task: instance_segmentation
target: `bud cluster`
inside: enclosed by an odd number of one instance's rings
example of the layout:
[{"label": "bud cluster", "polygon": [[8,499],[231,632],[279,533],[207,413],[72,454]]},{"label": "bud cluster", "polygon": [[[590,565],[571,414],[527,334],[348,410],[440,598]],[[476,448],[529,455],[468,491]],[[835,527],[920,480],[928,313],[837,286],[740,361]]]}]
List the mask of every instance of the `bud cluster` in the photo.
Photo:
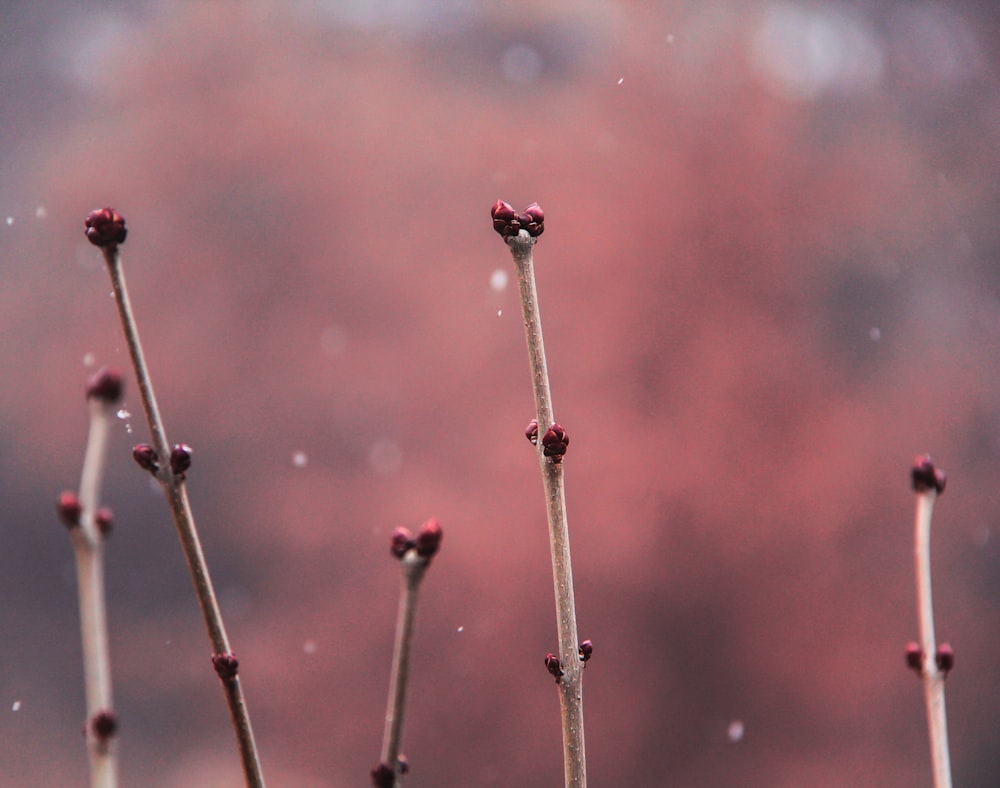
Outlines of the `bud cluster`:
[{"label": "bud cluster", "polygon": [[124,387],[121,370],[104,366],[88,380],[86,391],[87,399],[96,399],[108,404],[116,403],[121,399]]},{"label": "bud cluster", "polygon": [[940,469],[936,467],[930,456],[925,454],[916,457],[911,472],[913,489],[918,493],[929,492],[932,488],[939,495],[944,492],[947,479],[946,474]]},{"label": "bud cluster", "polygon": [[234,680],[238,674],[239,662],[235,655],[231,653],[219,653],[212,656],[212,663],[215,670],[220,679],[225,682],[229,682]]},{"label": "bud cluster", "polygon": [[560,463],[565,455],[569,441],[568,435],[565,429],[556,422],[550,427],[542,438],[543,450],[544,456],[552,458],[553,463]]},{"label": "bud cluster", "polygon": [[505,239],[517,236],[523,228],[531,237],[536,238],[541,235],[544,230],[544,214],[541,208],[537,203],[533,203],[526,208],[523,213],[518,214],[509,203],[498,200],[494,205],[491,211],[494,229]]},{"label": "bud cluster", "polygon": [[91,243],[101,248],[113,248],[125,241],[127,233],[124,218],[116,211],[109,207],[92,211],[85,219],[85,235]]},{"label": "bud cluster", "polygon": [[427,562],[438,552],[443,536],[442,528],[436,519],[431,518],[422,525],[415,537],[406,527],[399,527],[394,530],[390,540],[390,553],[398,559],[402,559],[409,551],[415,550],[419,556]]}]

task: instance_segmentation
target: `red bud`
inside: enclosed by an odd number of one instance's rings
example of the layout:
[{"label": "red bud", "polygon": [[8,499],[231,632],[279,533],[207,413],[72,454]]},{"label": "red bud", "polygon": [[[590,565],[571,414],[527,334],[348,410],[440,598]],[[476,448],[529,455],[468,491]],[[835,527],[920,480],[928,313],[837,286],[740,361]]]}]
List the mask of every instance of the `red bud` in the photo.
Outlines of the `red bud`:
[{"label": "red bud", "polygon": [[101,248],[114,247],[124,242],[127,234],[123,217],[114,210],[108,207],[93,211],[85,218],[85,234],[92,244]]}]

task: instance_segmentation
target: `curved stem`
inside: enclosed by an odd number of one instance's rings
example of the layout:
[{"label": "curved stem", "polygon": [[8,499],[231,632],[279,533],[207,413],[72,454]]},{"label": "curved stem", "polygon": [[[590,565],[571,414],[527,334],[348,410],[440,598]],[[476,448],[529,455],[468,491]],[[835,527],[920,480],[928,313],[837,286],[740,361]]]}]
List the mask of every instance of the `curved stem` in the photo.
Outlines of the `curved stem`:
[{"label": "curved stem", "polygon": [[99,714],[110,714],[113,709],[113,704],[103,558],[103,538],[96,524],[111,420],[110,415],[111,405],[105,401],[90,399],[90,424],[79,492],[81,514],[79,527],[72,528],[70,533],[76,560],[87,716],[86,728],[92,788],[114,788],[117,784],[117,756],[113,743],[113,735],[101,736],[95,731],[93,722]]},{"label": "curved stem", "polygon": [[554,416],[548,376],[534,273],[532,252],[535,241],[524,229],[519,234],[507,240],[517,272],[538,423],[537,449],[544,485],[550,542],[559,642],[559,656],[563,675],[559,678],[560,700],[563,735],[565,785],[574,788],[586,788],[586,765],[582,691],[583,664],[580,658],[562,464],[544,455],[541,437],[554,422]]},{"label": "curved stem", "polygon": [[[137,378],[143,406],[155,449],[162,465],[156,475],[163,485],[192,578],[213,649],[213,656],[231,654],[231,650],[193,517],[182,477],[173,473],[169,465],[170,450],[143,353],[120,261],[118,247],[103,248],[124,333]],[[237,675],[220,675],[238,742],[247,786],[264,786],[259,758],[241,685]]]},{"label": "curved stem", "polygon": [[934,489],[918,492],[915,521],[915,559],[918,599],[918,609],[922,655],[922,672],[935,788],[952,788],[944,687],[944,675],[938,667],[936,658],[937,648],[934,628],[931,583],[930,556],[930,538],[932,514],[937,494]]}]

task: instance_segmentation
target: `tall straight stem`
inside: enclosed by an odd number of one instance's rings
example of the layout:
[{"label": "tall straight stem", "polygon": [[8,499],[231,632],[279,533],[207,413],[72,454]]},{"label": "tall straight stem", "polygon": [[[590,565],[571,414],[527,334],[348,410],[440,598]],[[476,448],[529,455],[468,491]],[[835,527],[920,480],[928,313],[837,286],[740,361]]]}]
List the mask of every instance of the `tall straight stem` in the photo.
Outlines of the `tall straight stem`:
[{"label": "tall straight stem", "polygon": [[380,761],[393,769],[396,776],[400,774],[398,762],[401,745],[410,662],[411,646],[413,638],[419,587],[428,562],[418,555],[416,550],[410,550],[401,558],[402,579],[395,637],[394,651],[382,747]]},{"label": "tall straight stem", "polygon": [[934,626],[931,581],[930,556],[930,540],[932,513],[937,494],[934,489],[918,492],[915,521],[915,563],[917,582],[919,622],[922,654],[922,672],[935,788],[952,788],[944,687],[944,674],[938,667],[936,658],[937,648]]},{"label": "tall straight stem", "polygon": [[[173,473],[169,465],[170,450],[140,342],[117,246],[108,246],[103,250],[128,348],[135,369],[143,406],[155,448],[161,463],[156,475],[163,485],[192,578],[215,656],[231,655],[231,650],[207,565],[201,546],[182,475]],[[248,712],[238,675],[233,671],[231,675],[220,674],[239,747],[246,783],[253,788],[263,787],[264,781]]]},{"label": "tall straight stem", "polygon": [[542,332],[532,253],[535,239],[522,229],[519,235],[507,239],[517,272],[533,387],[538,425],[537,447],[545,494],[553,574],[561,669],[563,674],[558,681],[562,721],[565,783],[568,788],[586,788],[586,767],[582,688],[583,663],[580,659],[562,463],[544,455],[541,436],[555,423]]}]

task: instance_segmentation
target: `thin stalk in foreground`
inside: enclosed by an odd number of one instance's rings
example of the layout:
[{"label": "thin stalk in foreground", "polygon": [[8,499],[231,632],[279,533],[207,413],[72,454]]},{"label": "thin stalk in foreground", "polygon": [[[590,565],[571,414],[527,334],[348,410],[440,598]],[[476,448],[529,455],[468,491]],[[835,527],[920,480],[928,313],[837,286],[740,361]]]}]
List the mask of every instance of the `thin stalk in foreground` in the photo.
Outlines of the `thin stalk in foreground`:
[{"label": "thin stalk in foreground", "polygon": [[400,754],[409,673],[410,655],[414,629],[419,587],[431,559],[439,549],[442,537],[442,531],[437,521],[432,518],[424,524],[414,540],[407,529],[399,528],[392,534],[391,551],[400,561],[402,578],[389,692],[380,761],[371,771],[372,782],[375,788],[391,788],[397,784],[398,778],[408,770],[408,765]]},{"label": "thin stalk in foreground", "polygon": [[946,475],[926,455],[917,458],[912,470],[913,486],[917,496],[915,523],[915,558],[920,636],[919,649],[908,650],[908,658],[921,675],[923,680],[929,733],[934,784],[935,788],[951,788],[952,784],[945,703],[944,680],[953,663],[953,654],[950,647],[945,644],[938,648],[935,637],[931,585],[930,556],[930,536],[933,507],[937,497],[945,489]]},{"label": "thin stalk in foreground", "polygon": [[200,542],[184,483],[184,472],[190,464],[190,449],[182,444],[170,449],[142,349],[121,264],[119,246],[125,239],[126,232],[123,218],[109,207],[91,213],[86,220],[87,238],[101,249],[108,269],[121,322],[138,382],[143,407],[154,445],[136,447],[134,454],[137,461],[157,478],[163,486],[190,572],[213,650],[212,663],[222,683],[239,747],[246,784],[254,788],[263,787],[264,781],[250,721],[238,674],[238,662],[232,652]]},{"label": "thin stalk in foreground", "polygon": [[506,239],[516,268],[536,408],[537,430],[535,438],[545,494],[551,553],[559,644],[558,664],[547,655],[546,664],[556,678],[559,689],[563,736],[565,785],[574,788],[586,788],[586,766],[582,687],[584,660],[578,637],[562,459],[568,440],[565,430],[555,422],[547,368],[533,264],[533,246],[543,230],[544,213],[537,204],[530,205],[520,216],[507,204],[499,201],[493,209],[494,228]]},{"label": "thin stalk in foreground", "polygon": [[117,753],[113,743],[117,727],[113,704],[103,558],[103,539],[111,524],[111,510],[98,509],[113,408],[121,396],[122,384],[119,372],[104,368],[90,380],[87,391],[90,413],[90,423],[78,497],[67,491],[60,496],[58,509],[61,518],[69,527],[76,560],[87,717],[86,733],[92,788],[114,788],[118,783]]}]

